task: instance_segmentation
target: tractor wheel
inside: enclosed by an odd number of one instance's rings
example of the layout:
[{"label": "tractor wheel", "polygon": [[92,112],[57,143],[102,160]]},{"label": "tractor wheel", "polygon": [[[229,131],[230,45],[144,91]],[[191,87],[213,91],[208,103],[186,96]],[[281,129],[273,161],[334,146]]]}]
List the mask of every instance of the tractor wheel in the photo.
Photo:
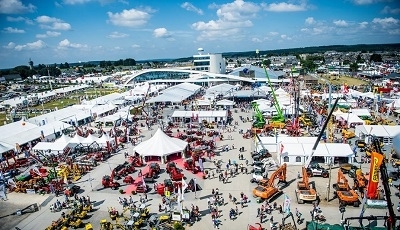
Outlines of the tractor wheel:
[{"label": "tractor wheel", "polygon": [[324,178],[326,178],[330,175],[327,173],[323,173],[322,176]]}]

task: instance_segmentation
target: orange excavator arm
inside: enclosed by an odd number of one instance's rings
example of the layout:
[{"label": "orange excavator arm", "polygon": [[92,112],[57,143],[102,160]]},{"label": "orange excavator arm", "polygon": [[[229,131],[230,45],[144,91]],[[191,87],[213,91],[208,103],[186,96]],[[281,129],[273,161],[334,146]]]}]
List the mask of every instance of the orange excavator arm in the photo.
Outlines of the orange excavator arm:
[{"label": "orange excavator arm", "polygon": [[274,187],[274,182],[276,178],[278,178],[282,181],[286,181],[286,168],[287,166],[285,162],[284,164],[273,173],[267,183],[267,187]]},{"label": "orange excavator arm", "polygon": [[308,190],[309,188],[309,178],[307,173],[307,169],[304,167],[302,167],[302,175],[303,179],[302,183],[303,182],[306,189]]},{"label": "orange excavator arm", "polygon": [[339,169],[338,172],[338,176],[337,183],[340,184],[343,179],[343,183],[344,187],[348,188],[349,190],[349,186],[347,178],[346,178],[341,169]]}]

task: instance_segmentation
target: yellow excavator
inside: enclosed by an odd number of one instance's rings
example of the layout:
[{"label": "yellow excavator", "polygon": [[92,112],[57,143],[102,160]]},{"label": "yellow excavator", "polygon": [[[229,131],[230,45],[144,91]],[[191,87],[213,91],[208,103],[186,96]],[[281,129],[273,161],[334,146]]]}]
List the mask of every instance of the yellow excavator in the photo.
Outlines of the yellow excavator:
[{"label": "yellow excavator", "polygon": [[316,189],[311,188],[309,184],[309,179],[307,171],[308,170],[304,167],[302,167],[302,181],[298,181],[297,185],[297,189],[295,191],[296,196],[298,204],[302,204],[305,202],[311,202],[316,200],[317,198],[317,194],[315,190]]}]

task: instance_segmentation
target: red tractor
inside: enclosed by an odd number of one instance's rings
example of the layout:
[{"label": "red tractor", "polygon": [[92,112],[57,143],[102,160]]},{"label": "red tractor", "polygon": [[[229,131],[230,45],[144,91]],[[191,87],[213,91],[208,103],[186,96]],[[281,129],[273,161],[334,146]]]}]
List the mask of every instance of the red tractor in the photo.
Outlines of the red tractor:
[{"label": "red tractor", "polygon": [[140,180],[137,184],[136,193],[147,193],[147,192],[149,188],[148,186],[141,181]]},{"label": "red tractor", "polygon": [[184,163],[184,165],[185,169],[193,172],[193,174],[195,174],[199,171],[194,160],[192,159],[187,159]]},{"label": "red tractor", "polygon": [[179,181],[183,179],[181,178],[184,178],[184,173],[183,175],[182,170],[175,167],[176,168],[171,168],[170,170],[170,174],[169,172],[171,180],[175,181]]},{"label": "red tractor", "polygon": [[135,167],[131,164],[127,162],[123,163],[125,164],[118,165],[115,169],[114,167],[114,173],[116,178],[118,179],[122,177],[127,176],[129,174],[134,172],[135,171]]},{"label": "red tractor", "polygon": [[135,156],[137,155],[133,156],[131,156],[130,155],[129,160],[134,167],[140,167],[144,166],[143,162],[140,156],[139,155]]},{"label": "red tractor", "polygon": [[176,164],[174,163],[176,162],[169,162],[168,164],[167,162],[166,168],[166,172],[169,173],[170,173],[173,168],[177,168]]},{"label": "red tractor", "polygon": [[114,178],[113,174],[110,176],[107,175],[103,176],[102,180],[102,184],[104,188],[110,188],[114,190],[118,189],[120,186],[121,185],[117,182],[113,180]]},{"label": "red tractor", "polygon": [[135,181],[132,176],[126,176],[123,180],[124,183],[127,184],[134,184]]},{"label": "red tractor", "polygon": [[161,173],[160,165],[158,163],[154,162],[155,163],[150,163],[149,166],[149,172],[151,172],[157,175]]}]

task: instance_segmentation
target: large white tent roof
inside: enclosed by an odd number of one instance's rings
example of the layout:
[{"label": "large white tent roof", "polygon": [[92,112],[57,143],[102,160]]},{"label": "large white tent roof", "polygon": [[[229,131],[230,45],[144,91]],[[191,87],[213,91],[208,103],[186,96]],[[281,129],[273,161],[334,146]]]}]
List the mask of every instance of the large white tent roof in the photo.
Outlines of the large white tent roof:
[{"label": "large white tent roof", "polygon": [[188,143],[185,141],[175,138],[167,136],[161,129],[158,129],[154,135],[149,139],[143,142],[142,142],[134,148],[134,151],[138,153],[142,156],[166,156],[175,153],[183,151],[186,147]]},{"label": "large white tent roof", "polygon": [[181,83],[181,84],[174,86],[164,90],[161,94],[148,100],[147,103],[162,102],[171,102],[175,103],[180,102],[195,94],[195,93],[202,87],[197,85],[189,83]]},{"label": "large white tent roof", "polygon": [[236,103],[233,101],[224,99],[216,102],[217,105],[226,106],[232,106]]},{"label": "large white tent roof", "polygon": [[3,142],[0,142],[0,152],[1,154],[14,149],[15,148],[11,145]]},{"label": "large white tent roof", "polygon": [[220,94],[224,95],[229,91],[236,87],[236,86],[230,84],[224,83],[223,84],[219,84],[211,87],[206,90],[206,95],[211,95],[216,94],[216,95]]},{"label": "large white tent roof", "polygon": [[398,134],[400,134],[400,126],[377,125],[358,125],[360,126],[356,126],[356,135],[360,136],[360,133],[371,135],[379,137],[390,137],[392,138]]}]

